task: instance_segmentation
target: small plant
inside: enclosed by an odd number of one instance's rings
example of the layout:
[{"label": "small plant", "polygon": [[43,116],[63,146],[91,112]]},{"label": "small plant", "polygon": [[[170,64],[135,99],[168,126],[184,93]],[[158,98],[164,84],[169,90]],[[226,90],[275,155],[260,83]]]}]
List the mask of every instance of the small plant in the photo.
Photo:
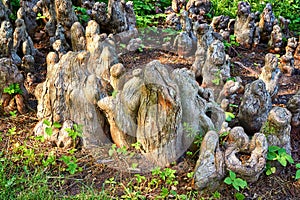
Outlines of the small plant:
[{"label": "small plant", "polygon": [[56,164],[56,156],[54,155],[54,151],[51,151],[48,155],[46,160],[42,160],[42,163],[44,167],[46,167],[50,165],[54,165],[53,166]]},{"label": "small plant", "polygon": [[67,170],[70,174],[74,174],[79,171],[82,171],[82,168],[80,167],[78,167],[77,160],[74,156],[67,156],[65,155],[60,158],[60,160],[64,162],[67,166],[66,172]]},{"label": "small plant", "polygon": [[82,137],[83,133],[83,125],[74,124],[72,128],[67,128],[65,129],[68,134],[69,138],[70,136],[74,142],[75,141],[77,137]]},{"label": "small plant", "polygon": [[119,45],[122,49],[126,49],[126,44],[122,43],[119,44]]},{"label": "small plant", "polygon": [[[277,146],[270,146],[268,147],[267,160],[270,161],[277,161],[284,167],[288,166],[287,165],[287,163],[293,164],[294,162],[293,158],[289,155],[287,154],[285,149]],[[270,175],[276,172],[276,167],[273,166],[272,167],[270,162],[269,161],[266,165],[266,175]]]},{"label": "small plant", "polygon": [[138,49],[138,50],[140,53],[144,51],[145,45],[143,44],[141,44]]},{"label": "small plant", "polygon": [[87,9],[82,7],[73,6],[73,8],[78,18],[81,23],[86,22],[88,22],[90,18],[88,14],[87,13]]},{"label": "small plant", "polygon": [[12,136],[16,134],[17,134],[16,131],[16,127],[11,127],[13,128],[8,129],[8,134]]},{"label": "small plant", "polygon": [[24,163],[27,164],[32,163],[34,162],[36,157],[35,158],[35,153],[33,149],[29,149],[23,146],[20,146],[23,148],[21,148],[23,152],[23,156],[26,158],[27,158]]},{"label": "small plant", "polygon": [[34,137],[37,141],[39,141],[44,142],[45,141],[45,137],[42,135]]},{"label": "small plant", "polygon": [[163,39],[164,44],[165,43],[171,41],[172,38],[170,37],[166,37],[164,38]]},{"label": "small plant", "polygon": [[42,13],[38,13],[36,19],[37,20],[41,19],[45,19],[47,17],[41,14]]},{"label": "small plant", "polygon": [[188,179],[189,178],[193,178],[194,174],[194,172],[190,172],[188,173],[187,174]]},{"label": "small plant", "polygon": [[168,185],[175,185],[175,187],[178,183],[179,182],[175,180],[176,175],[175,177],[176,170],[173,170],[169,168],[165,168],[163,171],[159,171],[159,177]]},{"label": "small plant", "polygon": [[132,163],[131,166],[132,169],[136,169],[138,165],[137,163]]},{"label": "small plant", "polygon": [[17,116],[16,112],[17,114],[17,111],[15,109],[14,111],[10,111],[9,113],[12,118],[13,116],[13,118]]},{"label": "small plant", "polygon": [[11,13],[9,16],[9,20],[10,18],[13,22],[14,21],[18,18],[17,17],[15,14]]},{"label": "small plant", "polygon": [[17,19],[17,12],[20,7],[20,0],[12,0],[7,2],[10,2],[11,10],[12,12],[9,16],[10,19],[14,21],[15,20]]},{"label": "small plant", "polygon": [[110,178],[105,180],[105,184],[107,184],[114,185],[118,183],[116,182],[114,177],[112,177]]},{"label": "small plant", "polygon": [[142,183],[141,182],[146,180],[146,177],[139,174],[135,174],[135,177],[137,178],[135,178],[138,184]]},{"label": "small plant", "polygon": [[121,155],[125,156],[128,155],[129,152],[128,152],[126,147],[124,146],[120,147],[120,148],[115,145],[117,144],[112,144],[112,145],[108,152],[109,156],[112,157],[114,155],[120,156]]},{"label": "small plant", "polygon": [[116,152],[119,154],[127,155],[128,153],[127,148],[125,146],[121,146],[123,147],[117,148]]},{"label": "small plant", "polygon": [[137,141],[138,142],[131,144],[132,148],[133,146],[135,150],[141,150],[141,143]]},{"label": "small plant", "polygon": [[245,189],[243,188],[247,187],[247,182],[244,180],[240,178],[237,178],[235,173],[234,172],[230,170],[229,173],[229,177],[226,177],[224,181],[224,183],[229,184],[227,185],[231,185],[238,191],[240,191],[240,188]]},{"label": "small plant", "polygon": [[291,164],[295,163],[294,162],[293,158],[289,155],[287,154],[285,149],[277,146],[269,146],[268,150],[267,159],[268,160],[272,161],[277,160],[282,166],[286,167],[288,162]]},{"label": "small plant", "polygon": [[136,189],[132,186],[132,182],[131,181],[129,182],[125,185],[123,183],[119,183],[119,185],[123,187],[125,195],[124,193],[121,197],[121,199],[132,200],[143,200],[147,198],[142,195],[141,196],[141,191],[136,191]]},{"label": "small plant", "polygon": [[225,47],[225,49],[229,48],[233,46],[237,46],[241,45],[237,42],[236,41],[236,36],[234,35],[230,35],[229,40],[229,42],[225,40],[224,39],[223,43]]},{"label": "small plant", "polygon": [[224,131],[226,132],[222,132],[219,137],[220,139],[221,140],[222,140],[228,136],[230,132],[228,131]]},{"label": "small plant", "polygon": [[51,125],[50,121],[46,119],[43,121],[43,125],[44,124],[46,125],[45,130],[45,131],[48,136],[52,136],[53,132],[53,129],[56,128],[61,128],[61,124],[57,122],[55,122]]},{"label": "small plant", "polygon": [[221,196],[220,192],[216,191],[212,194],[214,199],[220,199],[221,197]]},{"label": "small plant", "polygon": [[276,172],[276,167],[272,166],[271,165],[268,161],[266,164],[266,170],[265,168],[266,172],[267,177],[268,176]]},{"label": "small plant", "polygon": [[198,134],[195,136],[194,143],[197,147],[201,147],[201,144],[203,140],[203,135],[202,134]]},{"label": "small plant", "polygon": [[13,83],[8,86],[9,87],[4,88],[3,92],[11,95],[20,94],[22,94],[22,90],[20,89],[20,85],[17,83]]},{"label": "small plant", "polygon": [[189,137],[193,137],[195,138],[194,140],[194,144],[196,144],[199,148],[201,145],[201,143],[203,139],[203,135],[199,130],[195,130],[189,123],[184,122],[183,125],[184,130],[186,131]]}]

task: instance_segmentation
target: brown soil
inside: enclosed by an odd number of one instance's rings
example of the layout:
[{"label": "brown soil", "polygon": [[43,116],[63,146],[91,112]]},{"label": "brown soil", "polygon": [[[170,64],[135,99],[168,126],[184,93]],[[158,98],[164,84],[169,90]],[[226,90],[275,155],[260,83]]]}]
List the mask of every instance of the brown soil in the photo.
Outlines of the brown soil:
[{"label": "brown soil", "polygon": [[[67,176],[63,185],[57,186],[51,186],[56,191],[62,195],[74,195],[80,192],[81,188],[87,185],[97,190],[101,191],[105,180],[112,177],[121,182],[126,186],[130,178],[135,176],[133,173],[121,171],[111,167],[104,163],[99,163],[95,157],[89,156],[95,153],[83,149],[75,153],[78,163],[84,170],[76,174]],[[248,188],[241,191],[248,199],[300,199],[300,181],[295,181],[294,176],[297,169],[293,166],[289,165],[281,171],[277,170],[276,174],[270,176],[262,175],[256,183],[249,184]],[[4,137],[0,144],[0,149],[4,149],[8,150],[12,149],[11,145],[17,141],[21,143],[25,141],[28,146],[34,146],[38,145],[39,149],[55,150],[58,155],[67,154],[69,153],[65,150],[58,149],[47,143],[39,143],[35,140],[31,139],[33,133],[32,129],[38,121],[34,110],[24,115],[19,115],[15,117],[4,116],[0,117],[0,132],[6,133],[11,127],[16,127],[19,133],[15,138],[8,137]],[[256,79],[256,75],[260,73],[261,69],[264,64],[264,57],[267,51],[263,46],[256,49],[250,50],[239,48],[231,49],[232,64],[232,75],[241,77],[244,85]],[[142,66],[150,61],[157,59],[173,68],[191,67],[194,58],[179,58],[176,54],[159,50],[144,49],[144,52],[132,52],[121,56],[120,60],[127,68],[131,69]],[[193,184],[192,180],[187,178],[187,173],[192,172],[195,165],[196,158],[185,157],[170,167],[177,170],[176,175],[179,183],[175,188],[178,194],[185,194],[191,191]],[[273,104],[284,107],[290,97],[300,89],[300,75],[294,75],[290,77],[284,75],[280,80],[280,89],[278,95],[273,99]],[[296,163],[300,163],[300,138],[299,129],[293,128],[291,134],[292,155]],[[235,190],[230,186],[223,184],[219,191],[221,194],[221,199],[234,199]],[[106,184],[105,190],[110,192],[113,197],[119,197],[124,193],[124,189],[121,185],[111,186]],[[160,187],[146,192],[146,187],[142,187],[141,191],[147,194],[147,199],[152,199],[160,193]],[[35,46],[46,53],[47,47],[42,42]],[[45,65],[40,65],[41,73],[41,77],[45,77]],[[200,193],[197,198],[203,197],[206,198],[212,193]],[[145,174],[147,180],[151,181],[151,172]],[[50,170],[54,173],[59,173],[55,167]],[[245,67],[234,63],[241,62]],[[62,166],[62,163],[57,164]],[[55,181],[55,176],[52,180]],[[136,184],[134,180],[132,183]]]}]

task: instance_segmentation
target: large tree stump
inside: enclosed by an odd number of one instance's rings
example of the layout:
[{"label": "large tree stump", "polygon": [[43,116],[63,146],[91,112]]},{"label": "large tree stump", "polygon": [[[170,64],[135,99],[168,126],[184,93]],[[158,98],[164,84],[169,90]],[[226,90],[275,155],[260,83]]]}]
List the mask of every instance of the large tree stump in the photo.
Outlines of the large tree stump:
[{"label": "large tree stump", "polygon": [[48,66],[48,72],[46,81],[43,84],[43,90],[39,99],[38,110],[37,114],[39,119],[47,118],[52,122],[58,122],[62,123],[67,120],[71,120],[78,124],[84,125],[83,126],[84,133],[83,140],[85,146],[95,145],[99,145],[108,141],[102,127],[104,126],[104,118],[100,111],[97,109],[96,102],[101,98],[99,97],[105,95],[105,91],[101,91],[102,86],[100,80],[93,74],[88,71],[86,67],[96,60],[90,60],[90,54],[87,52],[75,53],[77,52],[70,52],[65,54],[57,64]]},{"label": "large tree stump", "polygon": [[[37,95],[38,103],[38,111],[37,115],[42,121],[46,118],[51,122],[58,122],[63,123],[67,120],[70,120],[77,124],[83,125],[83,144],[87,147],[98,146],[110,141],[105,133],[105,118],[101,112],[97,107],[97,101],[108,95],[107,84],[109,77],[109,68],[117,62],[114,41],[110,38],[103,39],[97,32],[93,32],[90,36],[94,40],[87,40],[87,46],[89,51],[73,52],[69,52],[61,57],[57,64],[58,55],[52,52],[47,57],[47,75],[46,80],[40,87],[42,91],[40,95]],[[44,133],[37,133],[45,129],[37,127],[44,125],[38,122],[36,129],[36,134],[41,135]],[[97,28],[97,22],[89,23],[88,30]]]},{"label": "large tree stump", "polygon": [[105,112],[109,120],[112,138],[118,146],[130,146],[133,142],[137,142],[141,143],[144,155],[151,161],[163,166],[174,161],[184,153],[194,140],[195,135],[188,134],[183,128],[183,123],[188,123],[193,129],[198,130],[203,134],[212,129],[220,129],[221,125],[224,120],[224,114],[222,110],[214,104],[210,97],[211,93],[198,86],[194,76],[192,72],[186,69],[177,69],[170,73],[165,66],[156,61],[152,61],[142,69],[137,69],[132,72],[131,77],[122,87],[116,88],[117,84],[113,84],[114,88],[117,92],[116,96],[107,97],[102,99],[98,102],[99,107]]},{"label": "large tree stump", "polygon": [[245,86],[245,91],[240,107],[238,115],[238,118],[240,123],[247,132],[249,134],[254,134],[254,133],[259,131],[263,123],[267,120],[268,114],[272,107],[272,104],[270,95],[266,88],[266,87],[265,83],[261,80],[259,79],[250,83]]}]

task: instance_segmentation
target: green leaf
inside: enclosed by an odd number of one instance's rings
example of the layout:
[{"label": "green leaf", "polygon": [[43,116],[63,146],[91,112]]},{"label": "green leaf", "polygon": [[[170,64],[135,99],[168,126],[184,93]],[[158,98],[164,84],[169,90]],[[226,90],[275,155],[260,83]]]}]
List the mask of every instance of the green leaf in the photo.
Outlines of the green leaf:
[{"label": "green leaf", "polygon": [[273,175],[276,171],[276,167],[271,167],[270,170],[272,173]]},{"label": "green leaf", "polygon": [[10,111],[9,113],[12,117],[16,117],[17,110],[16,112],[16,110],[14,111]]},{"label": "green leaf", "polygon": [[229,185],[233,184],[232,183],[232,181],[230,177],[226,177],[224,181],[224,183],[228,184]]},{"label": "green leaf", "polygon": [[230,35],[230,41],[235,41],[236,40],[236,36],[234,35]]},{"label": "green leaf", "polygon": [[110,157],[113,156],[114,152],[114,150],[113,149],[109,149],[108,153]]},{"label": "green leaf", "polygon": [[230,132],[228,131],[224,131],[226,132],[221,133],[219,137],[221,138],[224,137],[228,136]]},{"label": "green leaf", "polygon": [[234,182],[239,186],[244,189],[247,185],[247,182],[244,180],[240,178],[237,178],[237,180],[236,178]]},{"label": "green leaf", "polygon": [[36,136],[35,139],[40,141],[43,142],[45,141],[45,139],[43,135],[39,136]]},{"label": "green leaf", "polygon": [[192,178],[194,176],[194,172],[189,172],[188,174],[187,172],[187,177],[190,178]]},{"label": "green leaf", "polygon": [[229,122],[236,117],[235,116],[233,113],[229,112],[225,112],[225,119],[228,123]]},{"label": "green leaf", "polygon": [[[266,174],[268,176],[274,173],[272,172],[272,168],[274,168],[274,167],[270,168],[266,170]],[[275,169],[276,169],[276,168]]]},{"label": "green leaf", "polygon": [[234,181],[232,185],[238,192],[239,190],[239,185],[237,185]]},{"label": "green leaf", "polygon": [[286,154],[286,150],[284,148],[280,148],[278,151],[279,156],[281,154]]},{"label": "green leaf", "polygon": [[236,199],[239,200],[244,200],[245,198],[245,197],[241,192],[240,194],[239,192],[235,194]]},{"label": "green leaf", "polygon": [[278,156],[276,153],[272,152],[268,152],[267,156],[267,160],[276,160]]},{"label": "green leaf", "polygon": [[282,166],[286,167],[287,163],[287,161],[284,157],[280,157],[279,156],[278,161]]},{"label": "green leaf", "polygon": [[68,151],[70,152],[68,153],[73,154],[78,150],[76,148],[73,148]]},{"label": "green leaf", "polygon": [[155,168],[151,170],[153,176],[158,175],[160,175],[162,172],[160,168],[161,167],[155,167]]},{"label": "green leaf", "polygon": [[115,150],[117,148],[116,144],[112,144],[111,147],[112,150]]},{"label": "green leaf", "polygon": [[230,178],[233,180],[236,179],[236,175],[233,171],[229,171]]},{"label": "green leaf", "polygon": [[64,163],[68,165],[68,162],[69,164],[72,158],[69,156],[65,156],[65,155],[61,157],[60,160],[64,162]]},{"label": "green leaf", "polygon": [[294,164],[294,160],[293,159],[290,155],[286,154],[285,157],[287,161],[291,164]]},{"label": "green leaf", "polygon": [[234,77],[230,77],[226,79],[226,82],[230,80],[234,81],[235,82],[236,82],[236,78]]},{"label": "green leaf", "polygon": [[276,146],[269,146],[268,149],[269,152],[274,152],[280,150],[278,149],[282,149],[280,147]]},{"label": "green leaf", "polygon": [[229,104],[230,107],[233,107],[238,108],[238,105],[234,104]]},{"label": "green leaf", "polygon": [[117,150],[117,153],[121,153],[122,151],[122,149],[121,148],[117,148],[116,152]]},{"label": "green leaf", "polygon": [[217,79],[213,79],[212,82],[213,83],[216,85],[219,85],[220,83],[220,78],[215,78]]},{"label": "green leaf", "polygon": [[131,169],[137,169],[135,168],[139,165],[136,163],[132,163],[131,167],[133,168]]},{"label": "green leaf", "polygon": [[46,134],[50,136],[52,136],[53,132],[52,128],[50,127],[46,127],[45,130]]},{"label": "green leaf", "polygon": [[54,128],[59,128],[57,129],[61,128],[62,125],[58,122],[54,122],[53,125]]},{"label": "green leaf", "polygon": [[300,169],[300,163],[298,163],[295,165],[297,169]]},{"label": "green leaf", "polygon": [[170,190],[170,194],[174,196],[178,195],[177,194],[177,192],[173,190]]},{"label": "green leaf", "polygon": [[164,197],[164,198],[168,196],[169,192],[168,188],[163,187],[161,190],[161,191],[160,195]]},{"label": "green leaf", "polygon": [[49,121],[45,119],[43,122],[43,124],[48,125],[46,126],[51,126],[50,122]]},{"label": "green leaf", "polygon": [[299,179],[300,177],[300,170],[297,170],[296,173],[295,179]]},{"label": "green leaf", "polygon": [[75,173],[77,170],[78,165],[76,163],[72,162],[71,161],[68,165],[67,171],[71,172],[69,173],[71,174],[75,174]]}]

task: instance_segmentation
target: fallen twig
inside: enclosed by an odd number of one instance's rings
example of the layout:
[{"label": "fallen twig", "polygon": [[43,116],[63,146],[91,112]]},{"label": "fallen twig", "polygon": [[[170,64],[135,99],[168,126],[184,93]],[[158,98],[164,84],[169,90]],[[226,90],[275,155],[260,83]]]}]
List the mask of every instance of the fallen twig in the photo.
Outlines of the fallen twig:
[{"label": "fallen twig", "polygon": [[257,79],[259,77],[259,73],[250,68],[245,66],[245,65],[240,62],[237,61],[233,63],[236,64],[250,72],[251,72],[250,77],[251,75],[256,77]]}]

